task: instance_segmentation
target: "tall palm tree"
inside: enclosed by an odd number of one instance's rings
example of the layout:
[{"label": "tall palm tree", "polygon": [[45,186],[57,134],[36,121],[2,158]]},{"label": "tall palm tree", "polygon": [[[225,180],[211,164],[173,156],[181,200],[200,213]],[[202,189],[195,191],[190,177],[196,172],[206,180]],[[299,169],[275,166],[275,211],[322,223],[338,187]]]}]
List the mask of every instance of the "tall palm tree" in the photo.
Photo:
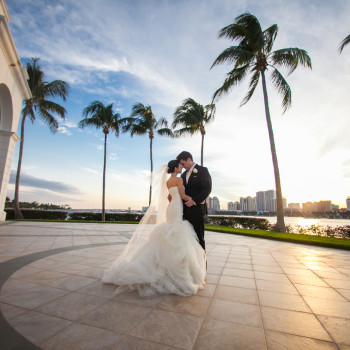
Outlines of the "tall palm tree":
[{"label": "tall palm tree", "polygon": [[341,43],[339,49],[339,50],[341,54],[345,46],[349,44],[350,42],[350,35],[348,35]]},{"label": "tall palm tree", "polygon": [[59,80],[55,80],[51,82],[45,82],[45,75],[40,65],[38,64],[39,58],[31,58],[31,60],[27,63],[26,68],[29,76],[28,83],[32,96],[31,98],[24,101],[24,106],[22,111],[22,115],[19,156],[17,169],[15,189],[14,207],[16,219],[22,219],[23,217],[19,208],[19,192],[21,169],[23,156],[24,136],[24,128],[27,116],[33,123],[38,115],[50,129],[54,134],[59,126],[57,120],[54,115],[57,114],[61,119],[65,120],[66,111],[64,107],[48,99],[58,97],[65,101],[70,89],[69,83]]},{"label": "tall palm tree", "polygon": [[102,205],[102,221],[105,221],[105,186],[106,164],[107,142],[107,137],[110,132],[113,132],[117,137],[119,136],[121,127],[126,120],[121,118],[119,113],[113,113],[113,104],[105,105],[99,101],[94,101],[87,107],[83,110],[83,114],[84,118],[79,123],[80,128],[90,127],[101,128],[104,135],[104,152],[103,175]]},{"label": "tall palm tree", "polygon": [[152,184],[153,162],[153,157],[152,150],[154,135],[156,133],[160,135],[173,136],[172,130],[168,128],[168,121],[164,118],[160,118],[158,121],[153,114],[151,106],[145,106],[141,103],[137,103],[133,105],[131,115],[130,113],[130,118],[125,118],[128,120],[123,127],[123,132],[130,132],[130,136],[137,135],[144,135],[148,133],[149,138],[150,142],[150,153],[151,175],[150,183],[149,200],[149,205],[151,204],[152,192]]},{"label": "tall palm tree", "polygon": [[311,60],[306,51],[298,48],[288,48],[272,51],[273,45],[278,32],[278,26],[275,24],[263,31],[257,18],[253,15],[247,12],[237,17],[236,22],[221,29],[218,36],[238,41],[238,45],[229,47],[220,54],[214,62],[211,68],[222,63],[233,63],[234,67],[228,74],[223,84],[214,94],[213,99],[217,98],[226,93],[233,87],[241,83],[247,75],[251,75],[250,79],[249,90],[242,102],[241,106],[247,103],[253,94],[261,76],[266,118],[268,128],[275,180],[277,201],[277,218],[276,231],[285,233],[284,213],[282,199],[282,195],[277,157],[269,108],[265,74],[269,67],[271,68],[271,79],[274,86],[283,97],[282,101],[283,113],[291,106],[291,89],[285,79],[276,67],[284,67],[289,69],[289,75],[297,68],[299,64],[311,68]]},{"label": "tall palm tree", "polygon": [[200,131],[202,137],[201,144],[201,166],[203,166],[204,137],[206,133],[205,125],[213,121],[216,109],[214,103],[204,106],[203,106],[191,98],[187,98],[189,99],[184,100],[182,105],[175,110],[173,124],[172,122],[172,127],[175,128],[179,125],[183,127],[174,131],[174,136],[180,136],[186,134],[192,135]]}]

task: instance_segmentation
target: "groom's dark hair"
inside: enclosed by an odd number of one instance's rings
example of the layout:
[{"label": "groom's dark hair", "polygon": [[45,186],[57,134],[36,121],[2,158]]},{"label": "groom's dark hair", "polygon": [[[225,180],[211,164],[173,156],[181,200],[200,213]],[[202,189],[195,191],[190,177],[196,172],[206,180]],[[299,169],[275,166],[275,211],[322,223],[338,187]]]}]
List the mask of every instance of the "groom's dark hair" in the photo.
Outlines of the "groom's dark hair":
[{"label": "groom's dark hair", "polygon": [[188,158],[192,159],[190,160],[193,161],[193,157],[192,157],[191,153],[190,153],[186,151],[183,151],[175,158],[180,161],[181,160],[187,161]]}]

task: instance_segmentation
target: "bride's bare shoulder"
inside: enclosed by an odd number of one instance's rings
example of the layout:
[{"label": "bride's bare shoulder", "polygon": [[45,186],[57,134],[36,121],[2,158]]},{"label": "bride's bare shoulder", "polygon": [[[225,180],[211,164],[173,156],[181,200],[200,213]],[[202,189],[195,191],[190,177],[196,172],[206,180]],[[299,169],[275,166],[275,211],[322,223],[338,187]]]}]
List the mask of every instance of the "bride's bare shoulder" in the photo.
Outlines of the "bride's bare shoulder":
[{"label": "bride's bare shoulder", "polygon": [[183,185],[183,181],[181,177],[177,177],[175,178],[171,178],[173,179],[169,178],[167,181],[167,188],[170,189],[171,187],[175,187],[178,186]]},{"label": "bride's bare shoulder", "polygon": [[176,179],[172,179],[170,178],[168,179],[166,185],[167,183],[167,188],[170,189],[172,187],[177,186],[177,181]]}]

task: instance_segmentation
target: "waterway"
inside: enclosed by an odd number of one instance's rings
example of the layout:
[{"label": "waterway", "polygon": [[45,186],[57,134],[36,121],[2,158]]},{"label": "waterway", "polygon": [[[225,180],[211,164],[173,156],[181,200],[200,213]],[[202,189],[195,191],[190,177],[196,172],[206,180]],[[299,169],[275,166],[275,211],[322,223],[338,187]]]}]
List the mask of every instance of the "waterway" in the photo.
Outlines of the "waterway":
[{"label": "waterway", "polygon": [[[336,219],[318,218],[314,218],[294,217],[285,217],[285,224],[288,225],[297,226],[295,225],[307,226],[316,225],[329,226],[333,227],[340,226],[350,225],[350,220],[348,219]],[[275,224],[277,220],[276,216],[267,217],[263,217],[259,216],[258,218],[263,218],[267,219],[270,223]]]}]

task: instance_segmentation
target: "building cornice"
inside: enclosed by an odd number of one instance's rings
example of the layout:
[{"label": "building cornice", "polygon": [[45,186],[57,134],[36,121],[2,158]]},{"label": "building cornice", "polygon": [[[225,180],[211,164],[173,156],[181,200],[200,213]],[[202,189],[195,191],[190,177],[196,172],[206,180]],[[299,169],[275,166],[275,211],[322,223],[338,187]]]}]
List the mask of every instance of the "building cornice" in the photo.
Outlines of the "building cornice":
[{"label": "building cornice", "polygon": [[[13,76],[15,80],[20,91],[21,95],[23,99],[27,99],[31,98],[31,93],[27,82],[28,76],[26,70],[22,66],[15,46],[13,40],[12,36],[7,23],[7,19],[4,15],[0,15],[0,45],[8,64],[9,69]],[[1,0],[1,5],[3,3]]]},{"label": "building cornice", "polygon": [[21,140],[20,139],[16,133],[16,132],[7,131],[3,130],[0,130],[0,136],[3,136],[11,138],[11,139],[16,142]]},{"label": "building cornice", "polygon": [[10,18],[9,13],[7,9],[7,7],[4,0],[0,0],[0,5],[1,11],[0,9],[0,14],[5,16],[7,22],[10,22]]}]

